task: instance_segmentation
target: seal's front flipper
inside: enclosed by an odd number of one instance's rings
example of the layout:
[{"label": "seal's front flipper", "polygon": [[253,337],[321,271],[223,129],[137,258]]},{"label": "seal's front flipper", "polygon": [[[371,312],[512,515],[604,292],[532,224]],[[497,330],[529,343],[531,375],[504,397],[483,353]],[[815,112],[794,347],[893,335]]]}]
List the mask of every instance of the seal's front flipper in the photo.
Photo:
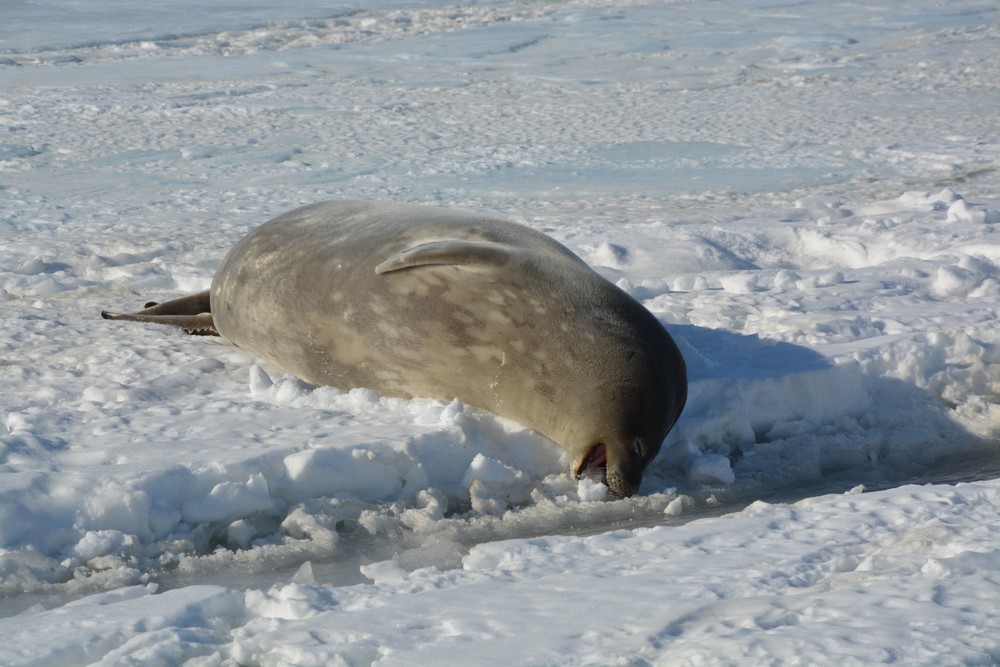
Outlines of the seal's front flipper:
[{"label": "seal's front flipper", "polygon": [[162,303],[149,303],[145,309],[135,313],[127,314],[102,311],[101,316],[106,319],[152,323],[176,326],[193,335],[202,335],[219,336],[211,314],[209,290],[200,293]]},{"label": "seal's front flipper", "polygon": [[426,266],[436,266],[449,265],[469,267],[502,267],[513,259],[519,248],[502,243],[483,241],[448,240],[423,243],[400,251],[377,266],[375,270],[378,275],[400,270]]}]

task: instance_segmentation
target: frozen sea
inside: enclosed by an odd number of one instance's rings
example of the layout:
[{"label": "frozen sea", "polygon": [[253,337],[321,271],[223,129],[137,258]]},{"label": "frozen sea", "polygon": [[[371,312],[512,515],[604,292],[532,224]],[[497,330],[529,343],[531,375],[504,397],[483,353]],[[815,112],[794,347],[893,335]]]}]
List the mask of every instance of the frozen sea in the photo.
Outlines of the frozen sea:
[{"label": "frozen sea", "polygon": [[[190,0],[9,0],[0,9],[0,665],[38,665],[993,665],[1000,661],[1000,9],[994,0],[835,2],[815,0],[529,0],[451,5],[420,1],[196,3]],[[601,485],[572,479],[558,447],[520,426],[454,401],[412,400],[309,386],[221,340],[99,319],[101,309],[124,310],[207,288],[218,261],[242,235],[280,212],[325,199],[376,199],[472,209],[522,222],[555,237],[648,307],[676,338],[688,362],[692,396],[633,499],[605,501]]]}]

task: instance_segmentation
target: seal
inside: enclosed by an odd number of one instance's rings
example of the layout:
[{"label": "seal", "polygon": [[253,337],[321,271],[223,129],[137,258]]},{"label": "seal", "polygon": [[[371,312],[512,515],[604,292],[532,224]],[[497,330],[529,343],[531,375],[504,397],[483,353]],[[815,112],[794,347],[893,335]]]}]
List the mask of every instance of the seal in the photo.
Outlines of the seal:
[{"label": "seal", "polygon": [[540,232],[499,218],[455,210],[375,202],[333,201],[301,207],[267,222],[243,238],[221,262],[209,291],[145,308],[134,314],[102,312],[104,318],[170,324],[198,334],[217,334],[310,383],[341,388],[367,387],[389,396],[457,399],[523,424],[569,450],[575,475],[600,478],[616,496],[627,497],[637,492],[643,473],[682,411],[687,395],[686,367],[680,351],[661,323],[638,302],[599,275],[567,248]]}]

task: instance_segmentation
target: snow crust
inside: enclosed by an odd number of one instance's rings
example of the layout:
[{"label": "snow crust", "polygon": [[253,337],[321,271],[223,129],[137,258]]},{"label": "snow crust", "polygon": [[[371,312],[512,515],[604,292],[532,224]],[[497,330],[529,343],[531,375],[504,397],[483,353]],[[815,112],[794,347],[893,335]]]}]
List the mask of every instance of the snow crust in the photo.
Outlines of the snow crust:
[{"label": "snow crust", "polygon": [[[548,1],[445,5],[433,2],[342,3],[317,12],[314,3],[246,3],[240,12],[181,0],[156,9],[137,3],[55,2],[0,9],[0,420],[0,664],[788,664],[990,664],[1000,660],[997,638],[1000,381],[1000,182],[998,16],[994,2],[911,3]],[[247,231],[289,208],[329,198],[371,198],[477,209],[524,222],[559,239],[649,308],[679,341],[690,371],[690,402],[634,499],[606,502],[601,484],[571,478],[559,447],[518,426],[462,404],[312,387],[221,341],[98,319],[101,308],[121,310],[207,288],[220,257]]]}]

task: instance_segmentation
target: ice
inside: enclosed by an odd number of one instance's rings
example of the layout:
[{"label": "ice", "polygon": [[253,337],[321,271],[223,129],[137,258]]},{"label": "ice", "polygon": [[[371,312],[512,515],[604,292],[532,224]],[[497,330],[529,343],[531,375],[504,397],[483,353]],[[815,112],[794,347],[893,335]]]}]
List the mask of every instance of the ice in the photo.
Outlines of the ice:
[{"label": "ice", "polygon": [[[180,0],[159,6],[89,0],[0,7],[0,210],[0,664],[650,664],[815,663],[990,664],[997,661],[1000,374],[1000,290],[997,18],[993,2],[893,3],[589,0],[447,4],[417,1],[211,5]],[[521,221],[560,240],[649,309],[677,339],[691,376],[689,405],[632,499],[612,499],[598,480],[572,478],[564,452],[536,434],[457,401],[392,398],[364,388],[315,388],[220,340],[99,319],[100,309],[125,310],[207,288],[221,256],[250,229],[295,206],[333,198],[379,199],[474,209]]]}]

